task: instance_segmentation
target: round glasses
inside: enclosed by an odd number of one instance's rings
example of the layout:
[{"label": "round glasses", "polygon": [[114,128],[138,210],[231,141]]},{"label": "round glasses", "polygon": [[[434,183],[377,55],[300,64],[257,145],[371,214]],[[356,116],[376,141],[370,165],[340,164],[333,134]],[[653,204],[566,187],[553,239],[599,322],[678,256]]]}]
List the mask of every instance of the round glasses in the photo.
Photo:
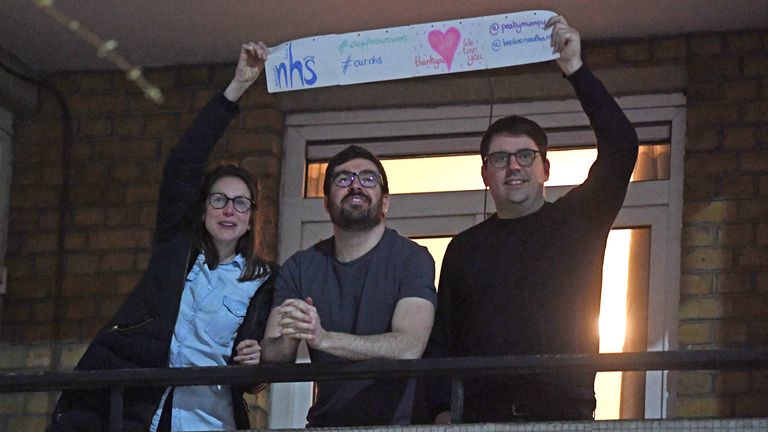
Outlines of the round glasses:
[{"label": "round glasses", "polygon": [[222,193],[212,193],[208,195],[208,201],[210,206],[215,209],[224,209],[231,200],[233,203],[233,208],[240,213],[247,213],[253,207],[254,203],[251,199],[243,196],[239,196],[231,198]]},{"label": "round glasses", "polygon": [[357,178],[361,186],[368,188],[374,188],[382,182],[382,176],[377,172],[370,170],[365,170],[360,172],[340,171],[337,172],[333,175],[332,180],[335,185],[342,188],[348,188],[354,181]]},{"label": "round glasses", "polygon": [[488,154],[483,161],[488,163],[495,168],[506,168],[509,164],[512,158],[513,157],[520,166],[525,167],[531,166],[535,159],[537,153],[541,152],[537,150],[527,149],[522,149],[514,153],[500,151]]}]

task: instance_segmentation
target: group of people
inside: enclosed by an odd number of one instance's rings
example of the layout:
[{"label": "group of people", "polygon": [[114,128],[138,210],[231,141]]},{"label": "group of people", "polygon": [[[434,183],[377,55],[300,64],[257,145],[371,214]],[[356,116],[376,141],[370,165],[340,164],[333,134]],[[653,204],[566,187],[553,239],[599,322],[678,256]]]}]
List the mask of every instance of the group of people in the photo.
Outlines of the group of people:
[{"label": "group of people", "polygon": [[[170,154],[163,172],[152,255],[145,274],[114,317],[89,346],[76,368],[83,370],[208,366],[295,361],[300,343],[306,342],[312,362],[342,362],[366,360],[566,353],[596,353],[602,262],[608,233],[623,201],[637,155],[638,140],[632,125],[602,84],[582,62],[580,35],[560,15],[548,20],[558,65],[574,89],[597,136],[598,155],[586,181],[555,202],[544,201],[544,182],[548,179],[547,136],[539,124],[520,116],[503,117],[488,128],[480,142],[481,174],[498,210],[485,221],[455,236],[446,252],[437,291],[434,285],[434,262],[427,250],[385,226],[390,204],[387,175],[379,159],[362,147],[350,146],[329,160],[323,184],[325,208],[333,224],[333,236],[291,256],[281,267],[263,261],[254,251],[257,182],[247,171],[230,164],[205,171],[209,154],[238,111],[237,101],[262,72],[269,49],[262,43],[243,44],[233,81],[206,105]],[[592,419],[595,404],[593,372],[479,378],[465,384],[465,421],[487,422]],[[248,417],[242,398],[244,387],[215,385],[162,388],[126,388],[122,430],[141,431],[248,429]],[[416,380],[381,376],[375,379],[321,381],[307,417],[307,427],[319,427],[411,424]],[[109,403],[108,391],[63,391],[54,412],[50,431],[102,431],[108,423]],[[450,387],[440,379],[421,383],[426,419],[440,423],[450,418]]]}]

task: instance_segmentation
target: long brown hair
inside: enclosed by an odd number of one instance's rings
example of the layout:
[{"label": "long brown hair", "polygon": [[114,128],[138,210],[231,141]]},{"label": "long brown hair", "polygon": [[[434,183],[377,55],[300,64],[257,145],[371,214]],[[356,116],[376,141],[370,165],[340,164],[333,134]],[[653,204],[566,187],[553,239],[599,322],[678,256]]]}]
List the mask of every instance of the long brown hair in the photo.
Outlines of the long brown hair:
[{"label": "long brown hair", "polygon": [[249,220],[250,229],[239,238],[236,245],[235,252],[243,257],[246,263],[245,267],[237,281],[243,282],[252,280],[266,275],[270,272],[268,264],[255,252],[256,228],[254,215],[257,209],[258,195],[258,184],[251,174],[243,168],[233,164],[222,164],[210,170],[206,173],[197,208],[199,213],[191,216],[194,222],[193,237],[194,244],[204,255],[209,269],[215,269],[220,263],[220,257],[211,235],[206,228],[201,216],[205,213],[208,202],[208,196],[214,183],[224,177],[234,177],[243,181],[248,189],[254,204],[250,211]]}]

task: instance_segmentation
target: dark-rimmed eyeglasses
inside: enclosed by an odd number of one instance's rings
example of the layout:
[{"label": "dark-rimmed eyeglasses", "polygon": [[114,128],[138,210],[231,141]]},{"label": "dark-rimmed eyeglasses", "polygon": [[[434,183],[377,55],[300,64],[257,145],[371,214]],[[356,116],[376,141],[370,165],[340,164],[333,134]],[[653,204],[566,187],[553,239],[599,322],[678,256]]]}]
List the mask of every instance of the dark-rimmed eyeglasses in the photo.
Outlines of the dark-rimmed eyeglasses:
[{"label": "dark-rimmed eyeglasses", "polygon": [[249,197],[239,196],[231,198],[222,193],[210,193],[208,196],[208,201],[210,206],[215,209],[224,209],[231,200],[235,210],[240,213],[247,213],[254,206],[254,202]]},{"label": "dark-rimmed eyeglasses", "polygon": [[343,188],[349,187],[354,181],[357,178],[361,186],[368,188],[373,188],[382,183],[382,175],[372,170],[365,170],[360,172],[340,171],[333,174],[332,181],[336,186]]},{"label": "dark-rimmed eyeglasses", "polygon": [[500,151],[491,153],[486,156],[482,162],[487,163],[494,168],[504,168],[508,167],[512,157],[514,157],[516,161],[520,166],[525,167],[531,166],[536,158],[536,154],[541,152],[537,150],[527,149],[522,149],[514,153]]}]

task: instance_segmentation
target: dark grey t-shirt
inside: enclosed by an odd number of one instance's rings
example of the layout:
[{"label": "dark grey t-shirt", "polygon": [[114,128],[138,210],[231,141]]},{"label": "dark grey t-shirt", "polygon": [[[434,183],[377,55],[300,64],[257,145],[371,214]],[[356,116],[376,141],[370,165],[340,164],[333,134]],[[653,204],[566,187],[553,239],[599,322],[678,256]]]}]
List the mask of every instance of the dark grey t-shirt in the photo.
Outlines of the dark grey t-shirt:
[{"label": "dark grey t-shirt", "polygon": [[[333,237],[294,255],[282,266],[276,280],[273,306],[278,306],[286,299],[312,297],[325,330],[357,335],[373,335],[391,332],[391,321],[397,301],[409,297],[423,298],[435,304],[436,296],[434,285],[434,262],[427,249],[387,228],[378,245],[365,255],[349,263],[340,263],[334,257]],[[308,415],[308,427],[324,427],[409,424],[413,400],[413,380],[382,378],[377,380],[325,381],[317,383],[317,398]],[[324,352],[309,349],[312,362],[344,362],[349,361]]]}]

